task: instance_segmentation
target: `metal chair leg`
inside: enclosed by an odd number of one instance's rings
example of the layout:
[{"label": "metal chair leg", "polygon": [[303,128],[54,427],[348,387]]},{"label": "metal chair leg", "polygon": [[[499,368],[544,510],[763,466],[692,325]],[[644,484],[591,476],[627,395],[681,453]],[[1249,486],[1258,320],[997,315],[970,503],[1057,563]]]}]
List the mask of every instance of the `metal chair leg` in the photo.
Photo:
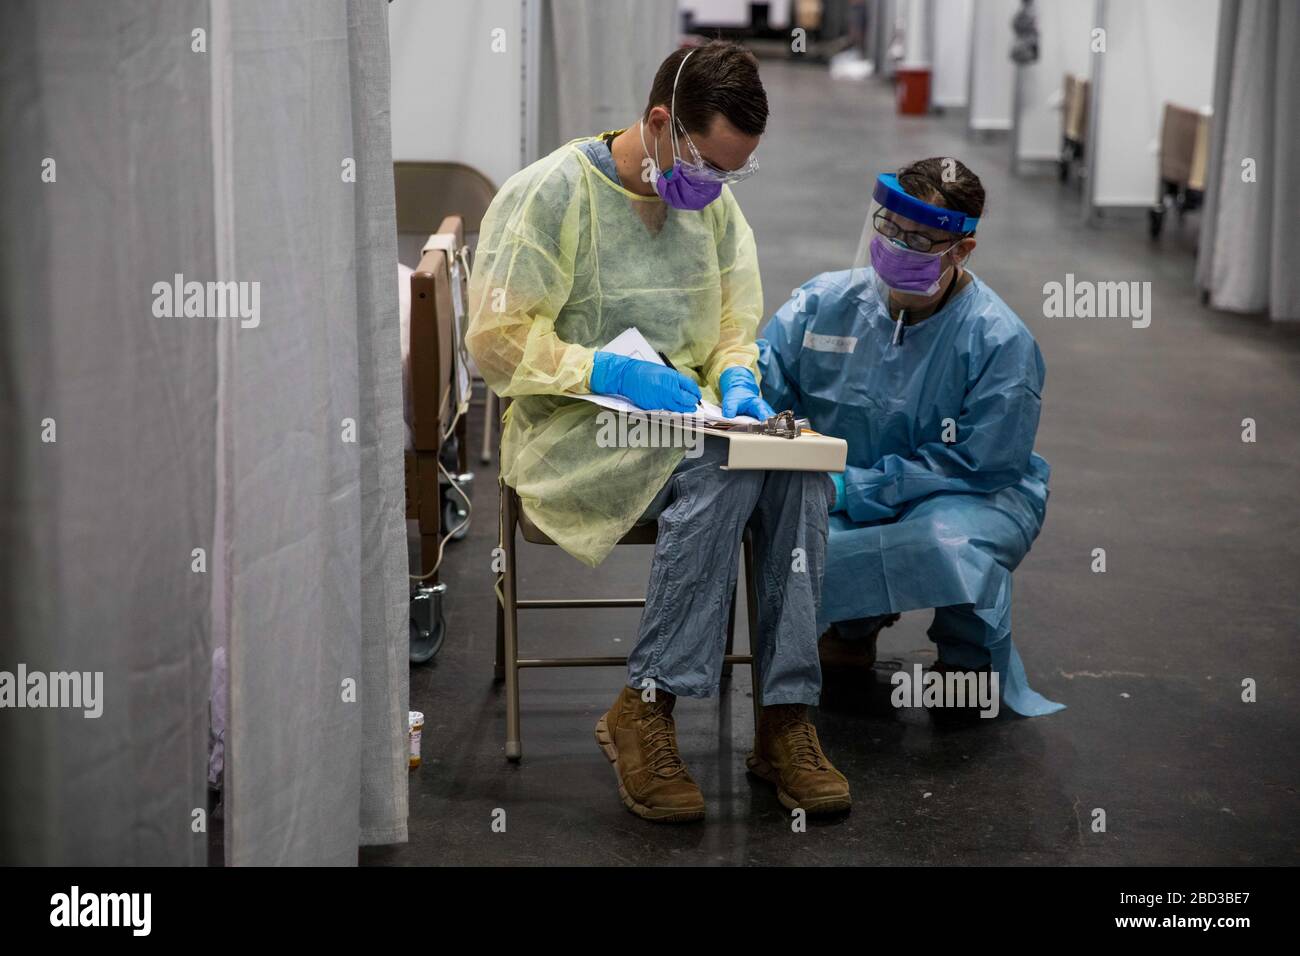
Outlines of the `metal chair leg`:
[{"label": "metal chair leg", "polygon": [[[505,588],[504,571],[496,571],[495,578],[497,602],[496,607],[496,638],[494,664],[494,683],[502,683],[505,679]],[[503,497],[499,506],[499,541],[504,542],[505,501]],[[505,496],[505,486],[498,480],[500,495]]]},{"label": "metal chair leg", "polygon": [[754,727],[757,734],[761,700],[759,672],[758,623],[758,602],[755,582],[753,552],[751,535],[746,531],[743,540],[743,555],[746,584],[747,620],[751,661],[751,677],[753,697]]},{"label": "metal chair leg", "polygon": [[503,593],[505,600],[503,619],[503,642],[507,707],[506,758],[517,763],[522,757],[520,723],[520,707],[517,600],[516,577],[515,533],[517,517],[511,490],[503,484],[501,489],[503,522],[502,544],[505,552],[504,557]]},{"label": "metal chair leg", "polygon": [[[502,602],[498,599],[496,610],[496,638],[494,664],[494,683],[502,683],[505,678],[505,650],[504,641],[505,627],[504,623],[505,613]],[[495,577],[504,594],[504,577],[501,573]]]}]

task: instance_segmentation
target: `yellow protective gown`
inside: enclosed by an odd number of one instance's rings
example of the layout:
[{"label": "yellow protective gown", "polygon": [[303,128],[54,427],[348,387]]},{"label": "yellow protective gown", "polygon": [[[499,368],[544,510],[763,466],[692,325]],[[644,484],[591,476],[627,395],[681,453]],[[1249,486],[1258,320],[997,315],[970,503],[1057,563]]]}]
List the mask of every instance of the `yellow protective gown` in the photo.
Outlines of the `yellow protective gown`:
[{"label": "yellow protective gown", "polygon": [[753,235],[728,187],[703,211],[681,211],[626,190],[596,169],[574,140],[509,178],[483,218],[469,292],[470,320],[466,343],[488,385],[499,395],[514,400],[506,414],[501,447],[503,480],[515,489],[530,519],[570,554],[591,566],[599,563],[634,524],[681,461],[684,449],[598,447],[597,405],[565,396],[588,394],[593,353],[633,325],[681,371],[695,379],[707,400],[718,402],[718,378],[725,369],[738,365],[757,371],[756,331],[762,315],[762,294]]}]

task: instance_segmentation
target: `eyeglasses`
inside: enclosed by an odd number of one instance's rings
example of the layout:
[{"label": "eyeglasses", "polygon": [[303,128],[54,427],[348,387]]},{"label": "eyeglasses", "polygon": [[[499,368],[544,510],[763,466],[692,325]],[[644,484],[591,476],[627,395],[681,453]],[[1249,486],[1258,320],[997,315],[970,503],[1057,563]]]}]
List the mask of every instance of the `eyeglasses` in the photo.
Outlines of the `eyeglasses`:
[{"label": "eyeglasses", "polygon": [[681,122],[676,121],[692,155],[694,168],[690,174],[719,183],[732,184],[745,180],[754,174],[759,168],[756,156],[751,155],[743,166],[735,170],[724,170],[704,160]]},{"label": "eyeglasses", "polygon": [[[899,239],[910,249],[920,252],[931,252],[936,244],[940,244],[950,241],[946,239],[935,239],[923,233],[904,230],[894,221],[888,217],[885,210],[881,209],[874,214],[873,221],[875,230],[881,235],[889,239]],[[953,241],[954,245],[965,237],[959,237]]]}]

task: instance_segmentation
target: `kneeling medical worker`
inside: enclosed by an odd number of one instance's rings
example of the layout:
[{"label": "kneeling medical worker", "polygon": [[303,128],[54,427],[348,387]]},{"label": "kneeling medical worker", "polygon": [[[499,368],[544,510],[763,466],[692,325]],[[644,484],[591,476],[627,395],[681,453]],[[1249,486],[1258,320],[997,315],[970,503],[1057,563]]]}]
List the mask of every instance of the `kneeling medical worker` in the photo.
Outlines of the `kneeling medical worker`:
[{"label": "kneeling medical worker", "polygon": [[1033,335],[1004,301],[964,266],[977,245],[974,235],[984,204],[984,186],[966,166],[952,159],[931,158],[878,178],[854,269],[821,274],[803,285],[768,325],[760,345],[764,397],[772,404],[808,416],[819,431],[848,441],[848,466],[836,483],[819,624],[833,627],[822,641],[840,653],[855,646],[867,656],[882,625],[904,610],[935,608],[929,636],[937,645],[937,670],[997,674],[1002,703],[1020,715],[1039,716],[1062,708],[1031,689],[1011,636],[1012,575],[1042,528],[1048,495],[1049,464],[1034,452],[1045,369]]},{"label": "kneeling medical worker", "polygon": [[[649,821],[678,822],[703,818],[706,803],[678,752],[673,711],[677,696],[706,697],[717,693],[723,662],[727,614],[737,578],[741,536],[747,524],[753,534],[759,607],[756,658],[762,705],[750,770],[774,785],[783,804],[812,813],[842,811],[850,806],[849,784],[823,754],[807,708],[818,701],[821,683],[816,624],[832,485],[824,473],[720,470],[722,439],[705,439],[702,456],[688,457],[682,447],[610,447],[599,439],[601,408],[573,397],[592,393],[625,397],[641,408],[691,413],[702,398],[720,404],[725,415],[772,416],[758,389],[756,333],[763,302],[753,235],[727,185],[755,172],[754,152],[767,123],[767,101],[753,56],[733,44],[716,42],[671,54],[659,67],[644,115],[634,127],[572,142],[509,178],[484,217],[470,290],[469,348],[492,390],[514,400],[504,420],[501,473],[533,523],[580,561],[595,566],[637,522],[657,521],[657,538],[646,602],[623,691],[596,727],[597,741],[617,774],[620,795],[628,809]],[[601,351],[617,335],[635,326],[672,367]]]}]

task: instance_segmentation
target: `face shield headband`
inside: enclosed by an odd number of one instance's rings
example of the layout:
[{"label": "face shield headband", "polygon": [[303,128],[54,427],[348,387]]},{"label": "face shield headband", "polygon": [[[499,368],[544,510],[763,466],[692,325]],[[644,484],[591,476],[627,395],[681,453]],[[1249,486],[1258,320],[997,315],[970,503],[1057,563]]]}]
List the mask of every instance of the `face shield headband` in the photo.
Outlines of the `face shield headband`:
[{"label": "face shield headband", "polygon": [[974,233],[979,221],[978,217],[926,203],[903,191],[895,174],[882,174],[877,177],[872,199],[882,207],[921,225],[964,236]]}]

